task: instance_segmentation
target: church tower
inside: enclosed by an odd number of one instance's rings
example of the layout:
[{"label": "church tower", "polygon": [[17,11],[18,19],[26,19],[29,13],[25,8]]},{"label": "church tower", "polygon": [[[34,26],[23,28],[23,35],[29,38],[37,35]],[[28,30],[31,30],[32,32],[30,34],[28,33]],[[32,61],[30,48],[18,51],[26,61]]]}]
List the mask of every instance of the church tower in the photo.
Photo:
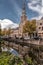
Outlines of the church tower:
[{"label": "church tower", "polygon": [[27,20],[26,11],[26,0],[23,0],[23,5],[21,18],[19,26],[19,35],[21,35],[22,37],[23,33],[23,27],[25,24]]}]

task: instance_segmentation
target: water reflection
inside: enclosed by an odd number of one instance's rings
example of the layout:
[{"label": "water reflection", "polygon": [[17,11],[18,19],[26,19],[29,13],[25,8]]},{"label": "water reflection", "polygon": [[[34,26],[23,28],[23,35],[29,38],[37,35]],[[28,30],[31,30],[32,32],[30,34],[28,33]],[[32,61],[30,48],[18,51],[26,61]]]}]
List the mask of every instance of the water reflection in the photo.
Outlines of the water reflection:
[{"label": "water reflection", "polygon": [[19,55],[17,51],[11,48],[7,49],[9,48],[3,47],[2,46],[2,51],[8,51],[12,53],[13,54],[18,56]]}]

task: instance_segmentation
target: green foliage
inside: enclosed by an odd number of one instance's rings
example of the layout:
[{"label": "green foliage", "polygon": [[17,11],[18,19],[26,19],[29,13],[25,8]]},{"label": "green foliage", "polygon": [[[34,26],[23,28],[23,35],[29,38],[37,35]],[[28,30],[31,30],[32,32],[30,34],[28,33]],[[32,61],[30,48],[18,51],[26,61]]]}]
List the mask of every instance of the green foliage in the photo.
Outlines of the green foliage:
[{"label": "green foliage", "polygon": [[2,44],[4,44],[4,39],[3,41],[0,37],[0,54],[2,52],[2,48],[1,50]]},{"label": "green foliage", "polygon": [[11,59],[12,55],[13,54],[6,52],[4,52],[0,54],[0,65],[9,65],[9,60]]},{"label": "green foliage", "polygon": [[29,32],[27,33],[33,33],[36,29],[36,20],[31,20],[33,21],[27,21],[23,28],[23,33]]},{"label": "green foliage", "polygon": [[34,65],[34,64],[31,57],[27,56],[25,58],[25,62],[30,65]]},{"label": "green foliage", "polygon": [[31,65],[32,65],[32,61],[31,58],[26,58],[26,62]]},{"label": "green foliage", "polygon": [[21,59],[17,56],[16,56],[12,58],[9,63],[11,65],[16,65],[14,64],[18,65],[22,65],[23,63],[22,59]]},{"label": "green foliage", "polygon": [[0,37],[1,35],[1,30],[2,32],[1,27],[1,23],[0,26]]},{"label": "green foliage", "polygon": [[16,65],[14,64],[18,65],[22,65],[23,63],[23,62],[18,56],[14,56],[14,55],[8,52],[2,52],[0,55],[0,65]]},{"label": "green foliage", "polygon": [[20,57],[16,56],[15,56],[12,54],[8,52],[3,52],[1,53],[0,54],[0,65],[24,65],[24,61],[25,62],[29,65],[34,65],[34,63],[31,57],[27,56],[25,56],[25,59],[21,59]]}]

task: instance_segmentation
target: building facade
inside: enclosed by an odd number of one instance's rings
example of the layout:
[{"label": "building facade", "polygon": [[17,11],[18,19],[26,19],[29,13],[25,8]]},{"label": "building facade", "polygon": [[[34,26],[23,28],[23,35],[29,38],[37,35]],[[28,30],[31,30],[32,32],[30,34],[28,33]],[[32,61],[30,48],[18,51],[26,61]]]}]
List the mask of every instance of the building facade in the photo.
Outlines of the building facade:
[{"label": "building facade", "polygon": [[12,34],[10,34],[10,36],[16,38],[14,37],[19,37],[18,34],[19,36],[18,31],[19,33],[19,27],[15,29],[12,29]]},{"label": "building facade", "polygon": [[39,37],[43,38],[43,18],[41,18],[41,19],[36,21],[36,30],[38,34]]}]

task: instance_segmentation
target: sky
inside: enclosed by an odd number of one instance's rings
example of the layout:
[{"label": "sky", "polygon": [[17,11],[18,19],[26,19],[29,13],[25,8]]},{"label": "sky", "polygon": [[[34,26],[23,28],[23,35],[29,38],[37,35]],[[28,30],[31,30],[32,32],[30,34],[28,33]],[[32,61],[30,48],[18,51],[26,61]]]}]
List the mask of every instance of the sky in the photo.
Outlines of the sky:
[{"label": "sky", "polygon": [[[15,23],[19,23],[20,22],[20,18],[22,14],[23,1],[24,0],[0,0],[0,19],[3,19],[1,20],[5,19],[9,19],[13,21]],[[43,0],[26,0],[26,14],[29,20],[34,19],[40,19],[41,16],[42,18],[43,14]]]}]

